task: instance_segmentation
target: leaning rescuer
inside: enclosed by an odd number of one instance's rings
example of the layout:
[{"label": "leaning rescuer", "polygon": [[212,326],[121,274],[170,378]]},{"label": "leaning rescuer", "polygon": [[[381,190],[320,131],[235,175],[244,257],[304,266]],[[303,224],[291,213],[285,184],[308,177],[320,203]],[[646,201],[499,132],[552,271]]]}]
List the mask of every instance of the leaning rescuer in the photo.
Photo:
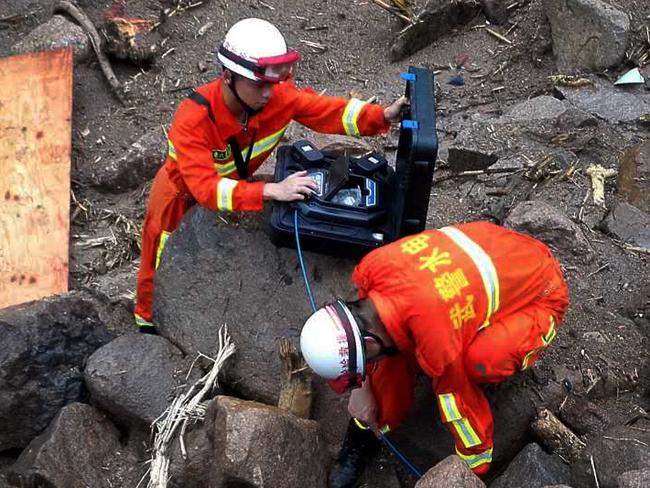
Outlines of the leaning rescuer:
[{"label": "leaning rescuer", "polygon": [[353,487],[378,440],[371,430],[384,432],[395,429],[407,414],[411,405],[416,374],[420,368],[432,379],[441,418],[454,436],[457,455],[478,475],[487,474],[492,460],[493,442],[492,412],[480,384],[501,382],[518,372],[529,368],[552,342],[569,303],[568,290],[558,263],[544,244],[533,238],[488,222],[473,222],[424,231],[374,250],[364,257],[354,271],[352,279],[358,290],[359,301],[350,302],[336,301],[321,308],[308,318],[301,332],[300,343],[307,364],[339,394],[351,389],[348,408],[352,417],[336,463],[330,475],[330,488]]},{"label": "leaning rescuer", "polygon": [[317,184],[303,172],[298,172],[277,183],[246,181],[271,154],[281,139],[290,122],[294,120],[316,131],[356,136],[376,134],[387,131],[391,123],[399,121],[401,110],[408,101],[403,96],[387,108],[355,99],[320,96],[310,89],[299,90],[290,79],[299,53],[288,49],[284,37],[277,28],[265,20],[249,18],[235,23],[228,31],[217,55],[224,72],[219,79],[200,87],[178,106],[169,132],[167,159],[154,179],[143,226],[141,262],[138,276],[135,311],[135,321],[141,332],[155,333],[152,315],[154,276],[167,238],[176,229],[186,212],[196,204],[218,211],[261,211],[265,200],[288,201],[301,200],[309,196]]}]

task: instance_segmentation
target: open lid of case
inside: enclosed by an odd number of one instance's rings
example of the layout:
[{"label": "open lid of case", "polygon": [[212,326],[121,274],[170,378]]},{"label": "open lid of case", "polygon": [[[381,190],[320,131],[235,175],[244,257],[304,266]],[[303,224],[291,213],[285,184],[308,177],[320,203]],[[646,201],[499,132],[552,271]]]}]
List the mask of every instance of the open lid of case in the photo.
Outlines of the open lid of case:
[{"label": "open lid of case", "polygon": [[422,231],[425,227],[435,163],[437,156],[438,142],[436,130],[436,122],[433,74],[430,70],[411,66],[407,72],[402,74],[402,78],[406,80],[406,93],[411,105],[402,119],[395,165],[398,189],[393,193],[393,221],[395,235],[398,237]]}]

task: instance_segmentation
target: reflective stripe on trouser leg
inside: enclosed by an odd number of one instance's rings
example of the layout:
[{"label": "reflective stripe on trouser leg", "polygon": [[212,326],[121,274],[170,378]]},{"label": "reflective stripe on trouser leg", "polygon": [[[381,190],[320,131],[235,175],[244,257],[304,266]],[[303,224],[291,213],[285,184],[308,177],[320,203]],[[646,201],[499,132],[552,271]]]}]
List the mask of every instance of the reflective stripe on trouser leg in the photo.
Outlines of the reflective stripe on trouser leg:
[{"label": "reflective stripe on trouser leg", "polygon": [[454,396],[452,393],[438,395],[439,403],[445,422],[450,424],[462,442],[465,448],[470,448],[481,444],[482,443],[469,421],[461,415]]},{"label": "reflective stripe on trouser leg", "polygon": [[136,326],[141,327],[153,327],[153,323],[148,321],[143,318],[138,314],[134,314],[134,318],[135,320]]},{"label": "reflective stripe on trouser leg", "polygon": [[550,314],[549,319],[549,328],[546,334],[541,337],[542,345],[532,350],[526,354],[522,362],[521,370],[524,370],[528,368],[531,362],[531,358],[542,351],[551,344],[556,337],[556,324],[554,316]]},{"label": "reflective stripe on trouser leg", "polygon": [[158,247],[156,253],[155,269],[157,270],[159,266],[163,250],[169,237],[171,233],[171,232],[166,231],[162,231],[160,237]]},{"label": "reflective stripe on trouser leg", "polygon": [[460,452],[456,449],[457,455],[467,464],[470,469],[474,469],[482,465],[487,463],[491,463],[493,450],[494,449],[490,448],[478,454],[471,454],[467,455]]}]

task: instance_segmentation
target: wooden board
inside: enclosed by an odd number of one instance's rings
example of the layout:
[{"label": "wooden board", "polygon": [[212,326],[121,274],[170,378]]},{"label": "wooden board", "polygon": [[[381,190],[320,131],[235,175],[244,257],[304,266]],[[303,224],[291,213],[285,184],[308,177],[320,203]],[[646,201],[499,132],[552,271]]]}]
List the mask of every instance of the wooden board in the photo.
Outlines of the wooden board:
[{"label": "wooden board", "polygon": [[53,51],[0,58],[0,308],[66,292],[68,285],[68,261],[72,88],[72,49]]}]

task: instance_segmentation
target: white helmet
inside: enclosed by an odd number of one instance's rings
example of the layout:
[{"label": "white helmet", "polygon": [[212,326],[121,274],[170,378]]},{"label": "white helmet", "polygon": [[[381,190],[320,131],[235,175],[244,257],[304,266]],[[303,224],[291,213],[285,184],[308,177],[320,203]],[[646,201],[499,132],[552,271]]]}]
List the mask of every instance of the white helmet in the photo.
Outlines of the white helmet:
[{"label": "white helmet", "polygon": [[237,22],[228,30],[223,43],[218,51],[217,57],[224,67],[247,78],[252,80],[276,83],[283,81],[290,77],[294,66],[300,57],[298,51],[289,51],[285,40],[281,32],[272,24],[268,21],[256,18],[247,18]]},{"label": "white helmet", "polygon": [[330,386],[336,393],[342,393],[351,388],[360,386],[366,374],[365,345],[361,330],[356,320],[348,307],[342,301],[338,300],[318,310],[309,317],[303,327],[300,338],[300,346],[303,357],[314,372],[328,380]]}]

